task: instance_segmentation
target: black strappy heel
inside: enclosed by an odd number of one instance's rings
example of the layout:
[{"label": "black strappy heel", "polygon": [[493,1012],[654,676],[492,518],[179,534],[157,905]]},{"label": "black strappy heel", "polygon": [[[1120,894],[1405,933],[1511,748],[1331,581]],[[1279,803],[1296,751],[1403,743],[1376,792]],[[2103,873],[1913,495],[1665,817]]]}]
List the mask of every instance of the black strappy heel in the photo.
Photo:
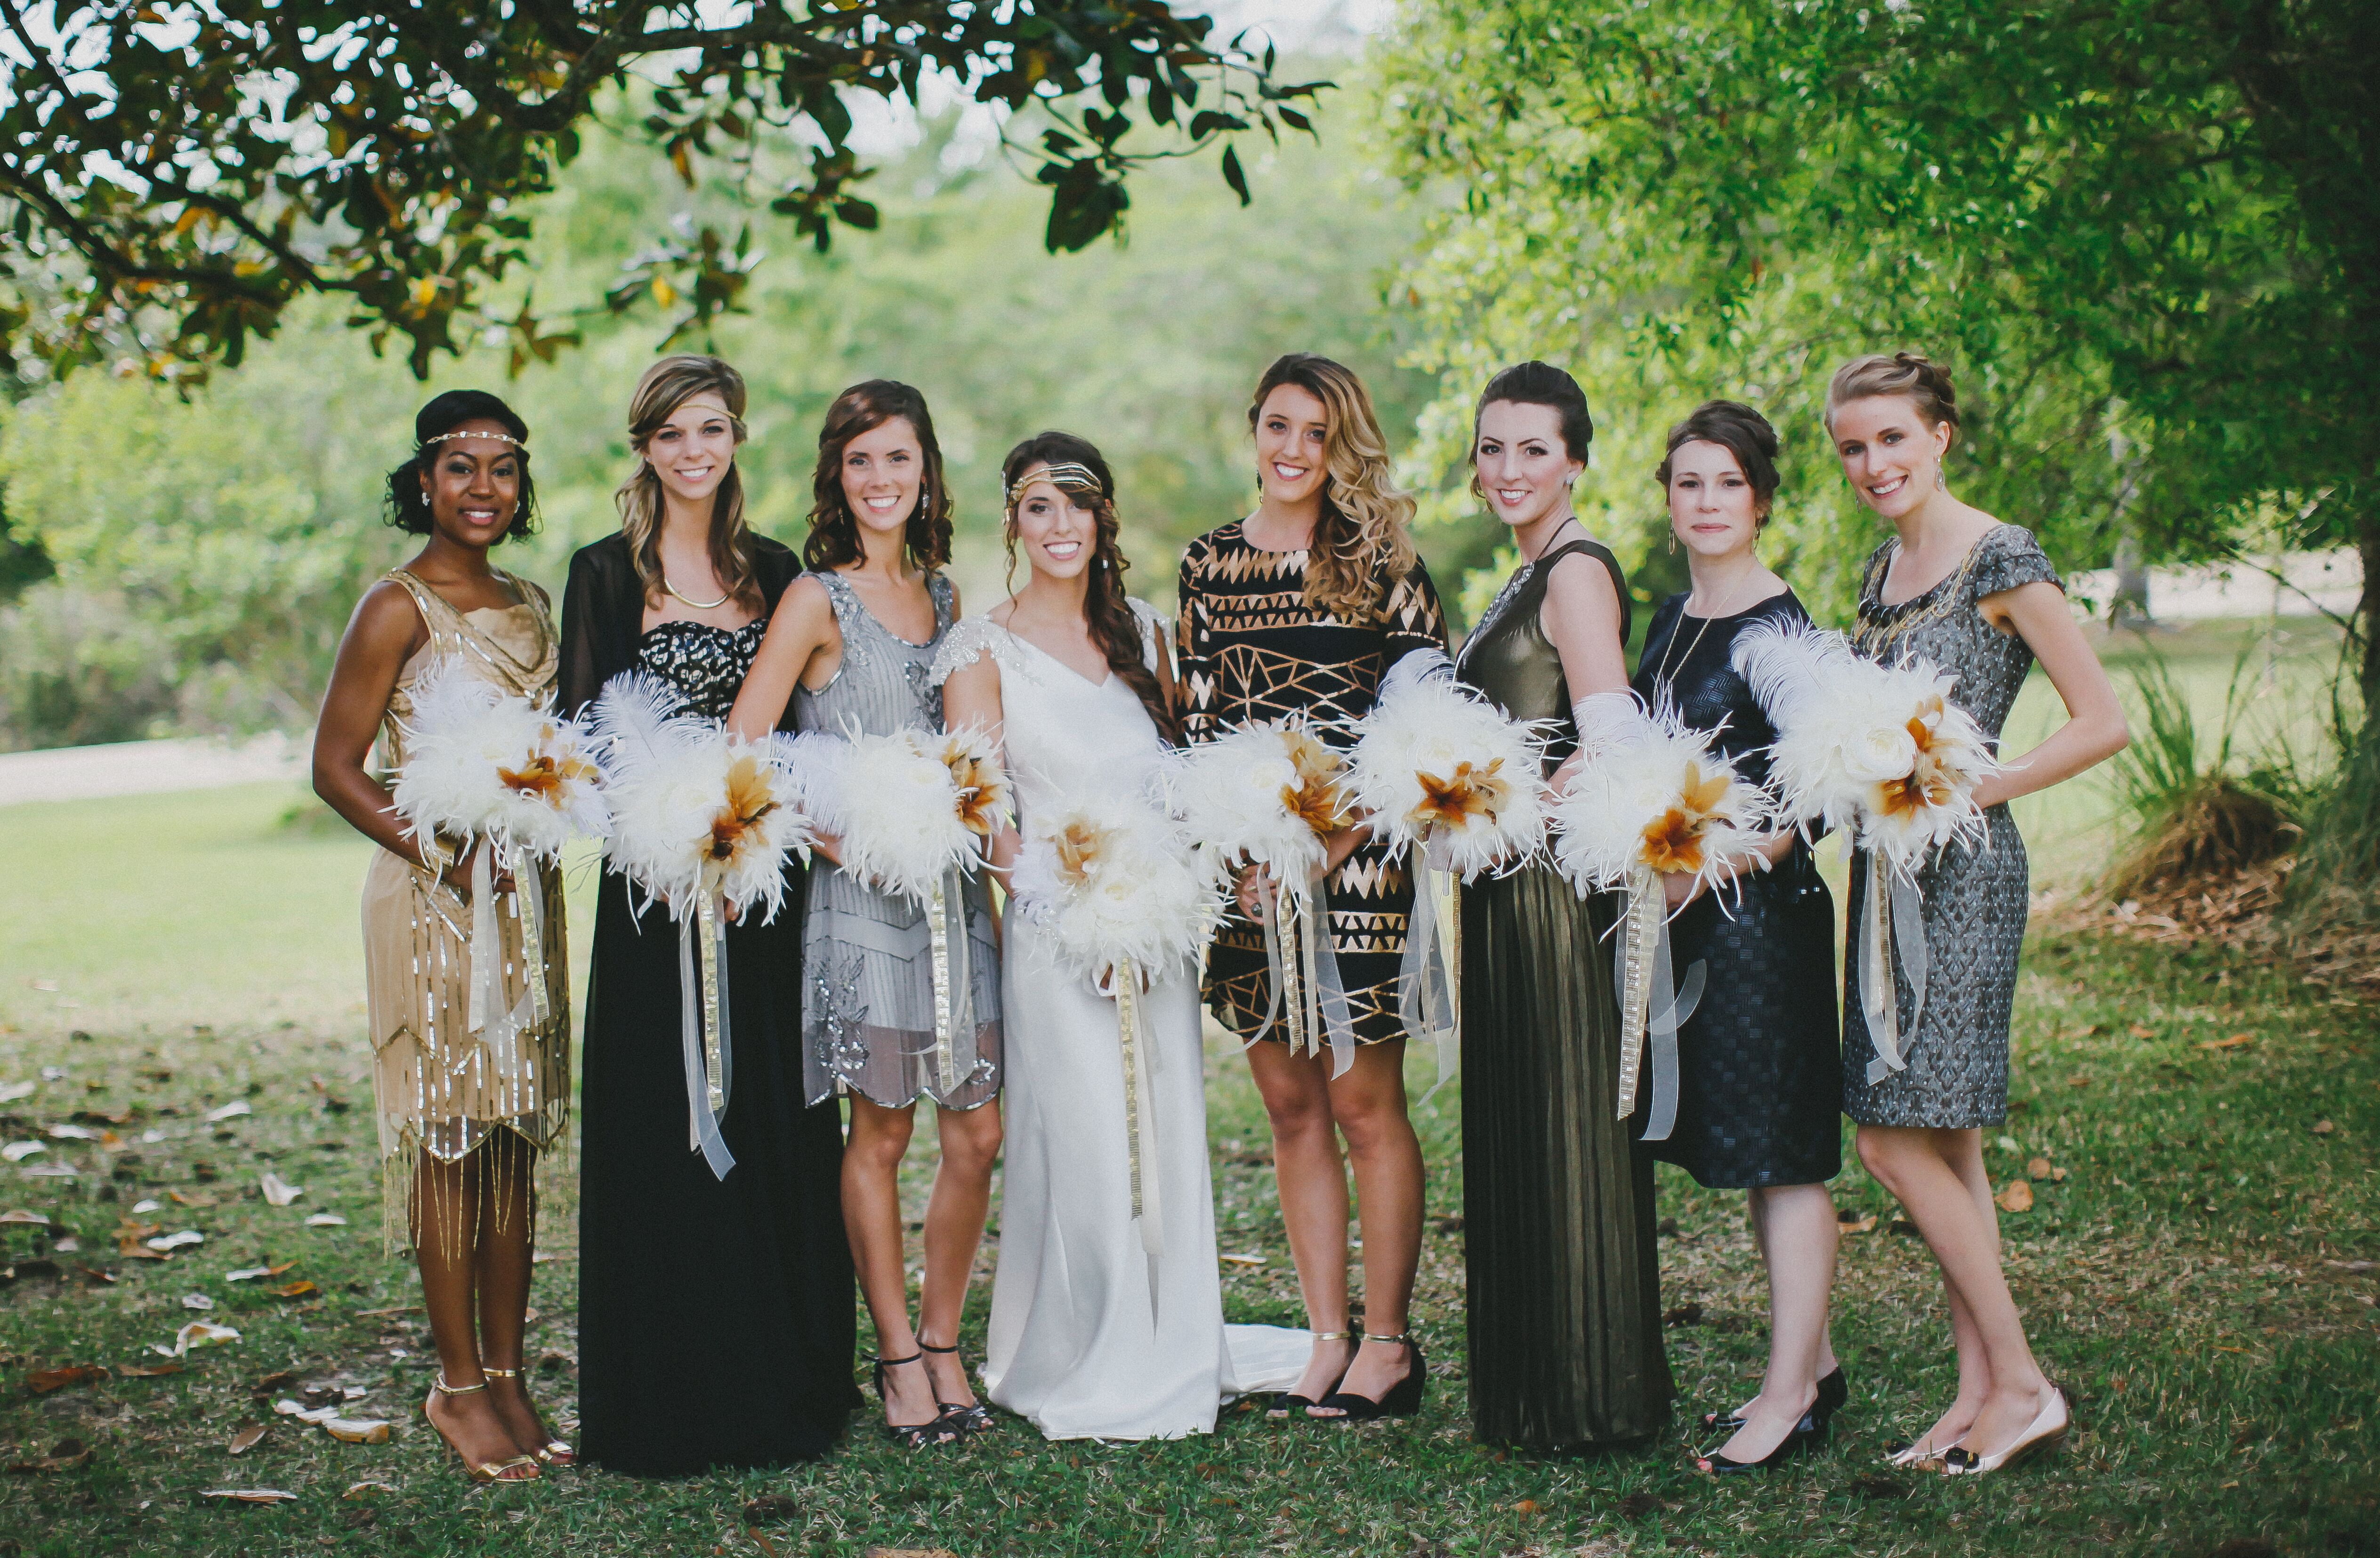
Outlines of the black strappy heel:
[{"label": "black strappy heel", "polygon": [[[942,1402],[937,1396],[937,1404],[941,1409],[941,1419],[968,1433],[988,1431],[996,1425],[988,1407],[979,1401],[971,1405]],[[925,1344],[920,1336],[917,1344],[924,1354],[954,1355],[960,1351],[956,1345],[945,1347]]]},{"label": "black strappy heel", "polygon": [[1316,1419],[1327,1421],[1354,1421],[1415,1415],[1423,1402],[1427,1378],[1427,1365],[1422,1350],[1407,1332],[1386,1336],[1364,1333],[1363,1342],[1402,1345],[1410,1358],[1407,1373],[1377,1401],[1372,1398],[1335,1390],[1316,1405],[1336,1415]]},{"label": "black strappy heel", "polygon": [[[1848,1402],[1847,1380],[1842,1366],[1839,1365],[1816,1382],[1818,1394],[1812,1411],[1821,1419],[1828,1419]],[[1703,1414],[1700,1426],[1706,1432],[1724,1431],[1730,1433],[1741,1429],[1744,1420],[1741,1411],[1725,1413],[1714,1412]],[[1895,1450],[1905,1447],[1905,1443],[1894,1446]]]},{"label": "black strappy heel", "polygon": [[[1267,1416],[1271,1419],[1284,1419],[1319,1404],[1317,1400],[1293,1392],[1275,1393],[1267,1407]],[[1331,1342],[1352,1339],[1353,1333],[1343,1331],[1313,1333],[1310,1339],[1314,1341]],[[1325,1390],[1326,1398],[1335,1391],[1354,1359],[1352,1351],[1346,1364]]]},{"label": "black strappy heel", "polygon": [[[952,1420],[946,1407],[927,1422],[913,1424],[884,1423],[887,1436],[905,1448],[913,1450],[928,1446],[957,1443],[965,1437],[965,1431]],[[885,1377],[889,1369],[924,1361],[921,1351],[904,1359],[887,1359],[879,1357],[872,1359],[872,1379],[877,1394],[890,1410],[890,1401]]]}]

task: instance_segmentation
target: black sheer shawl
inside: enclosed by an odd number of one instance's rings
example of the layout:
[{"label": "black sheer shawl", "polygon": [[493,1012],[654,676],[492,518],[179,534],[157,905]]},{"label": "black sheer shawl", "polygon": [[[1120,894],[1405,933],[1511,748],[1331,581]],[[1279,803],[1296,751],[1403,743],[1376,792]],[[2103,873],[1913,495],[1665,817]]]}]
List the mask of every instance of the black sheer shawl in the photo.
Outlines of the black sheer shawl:
[{"label": "black sheer shawl", "polygon": [[[561,711],[574,718],[582,713],[612,678],[634,668],[642,630],[643,592],[625,535],[616,533],[578,550],[572,557],[564,599],[557,696]],[[783,543],[757,535],[750,539],[766,615],[773,612],[786,587],[802,570],[797,555]],[[794,700],[789,699],[778,729],[794,730]]]}]

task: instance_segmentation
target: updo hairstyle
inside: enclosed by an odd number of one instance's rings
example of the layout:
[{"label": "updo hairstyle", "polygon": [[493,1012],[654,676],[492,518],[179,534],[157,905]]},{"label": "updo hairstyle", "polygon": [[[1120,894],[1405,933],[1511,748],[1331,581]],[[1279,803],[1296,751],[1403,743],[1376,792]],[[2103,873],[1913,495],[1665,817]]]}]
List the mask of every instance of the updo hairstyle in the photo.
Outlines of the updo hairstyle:
[{"label": "updo hairstyle", "polygon": [[384,523],[408,535],[428,536],[434,532],[434,521],[423,480],[443,447],[443,436],[470,421],[493,420],[519,443],[513,451],[518,465],[518,501],[513,519],[498,540],[525,538],[535,531],[537,515],[527,441],[528,427],[502,398],[482,390],[456,390],[442,393],[424,405],[417,414],[415,429],[416,446],[410,457],[387,474],[383,501]]},{"label": "updo hairstyle", "polygon": [[1671,477],[1671,458],[1683,445],[1699,441],[1728,448],[1755,494],[1760,525],[1765,526],[1779,479],[1775,462],[1780,444],[1773,426],[1758,411],[1744,404],[1725,400],[1706,402],[1669,430],[1664,457],[1654,475],[1666,492]]}]

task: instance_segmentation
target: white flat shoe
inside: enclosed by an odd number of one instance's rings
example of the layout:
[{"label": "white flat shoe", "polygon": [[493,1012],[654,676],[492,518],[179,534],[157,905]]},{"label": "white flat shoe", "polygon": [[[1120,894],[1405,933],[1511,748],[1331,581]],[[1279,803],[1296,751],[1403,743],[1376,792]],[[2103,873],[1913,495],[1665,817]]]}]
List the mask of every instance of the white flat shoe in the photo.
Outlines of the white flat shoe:
[{"label": "white flat shoe", "polygon": [[2055,1386],[2047,1386],[2049,1399],[2022,1434],[2003,1450],[1990,1455],[1979,1455],[1960,1445],[1942,1453],[1940,1462],[1944,1475],[1978,1475],[2001,1469],[2061,1441],[2070,1430],[2070,1417],[2066,1399]]}]

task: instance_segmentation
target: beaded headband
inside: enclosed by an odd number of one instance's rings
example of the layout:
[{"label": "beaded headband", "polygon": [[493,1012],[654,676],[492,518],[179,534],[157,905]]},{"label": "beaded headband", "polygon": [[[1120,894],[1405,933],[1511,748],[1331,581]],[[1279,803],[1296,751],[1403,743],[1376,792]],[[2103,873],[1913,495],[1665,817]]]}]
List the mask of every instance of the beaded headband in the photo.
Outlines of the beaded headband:
[{"label": "beaded headband", "polygon": [[512,445],[526,452],[526,441],[500,432],[466,431],[458,429],[431,437],[421,441],[423,447],[458,438],[486,439]]},{"label": "beaded headband", "polygon": [[1097,495],[1103,493],[1103,486],[1092,470],[1079,463],[1066,462],[1035,467],[1023,475],[1008,489],[1005,501],[1013,507],[1026,489],[1035,483],[1046,481],[1063,489],[1083,489]]}]

